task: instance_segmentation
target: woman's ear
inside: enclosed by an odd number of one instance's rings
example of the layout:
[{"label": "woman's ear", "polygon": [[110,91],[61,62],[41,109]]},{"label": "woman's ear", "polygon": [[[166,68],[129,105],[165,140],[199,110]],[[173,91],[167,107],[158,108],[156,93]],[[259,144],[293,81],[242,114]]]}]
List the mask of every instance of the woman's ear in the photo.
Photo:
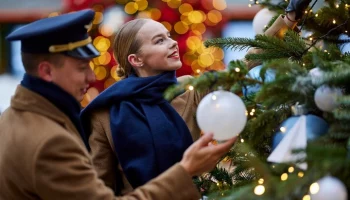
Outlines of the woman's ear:
[{"label": "woman's ear", "polygon": [[51,82],[53,78],[52,75],[52,69],[53,65],[46,61],[42,61],[44,62],[40,62],[38,66],[38,76],[44,80],[50,82]]},{"label": "woman's ear", "polygon": [[139,68],[143,67],[143,63],[142,59],[141,59],[135,54],[130,54],[128,57],[128,62],[135,68]]}]

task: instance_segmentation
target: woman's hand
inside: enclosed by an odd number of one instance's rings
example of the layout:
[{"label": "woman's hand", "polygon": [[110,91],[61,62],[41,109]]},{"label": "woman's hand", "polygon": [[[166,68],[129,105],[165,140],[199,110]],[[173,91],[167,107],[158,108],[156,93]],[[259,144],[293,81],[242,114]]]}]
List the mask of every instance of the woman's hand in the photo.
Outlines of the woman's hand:
[{"label": "woman's hand", "polygon": [[194,143],[186,150],[182,159],[180,163],[188,173],[192,176],[200,175],[205,172],[212,170],[216,165],[221,157],[227,153],[235,142],[237,137],[231,139],[226,141],[226,142],[215,145],[210,144],[213,138],[213,134],[204,134],[201,138]]}]

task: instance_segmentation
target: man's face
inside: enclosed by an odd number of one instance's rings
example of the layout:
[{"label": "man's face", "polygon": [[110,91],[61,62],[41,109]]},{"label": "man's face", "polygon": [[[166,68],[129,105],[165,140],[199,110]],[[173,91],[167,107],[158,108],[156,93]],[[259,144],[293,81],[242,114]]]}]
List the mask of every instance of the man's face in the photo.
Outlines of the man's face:
[{"label": "man's face", "polygon": [[63,57],[64,61],[62,66],[54,67],[52,70],[52,82],[59,86],[74,97],[79,103],[83,99],[84,95],[87,91],[89,84],[95,81],[95,75],[90,66],[89,65],[89,60],[84,60],[66,56]]}]

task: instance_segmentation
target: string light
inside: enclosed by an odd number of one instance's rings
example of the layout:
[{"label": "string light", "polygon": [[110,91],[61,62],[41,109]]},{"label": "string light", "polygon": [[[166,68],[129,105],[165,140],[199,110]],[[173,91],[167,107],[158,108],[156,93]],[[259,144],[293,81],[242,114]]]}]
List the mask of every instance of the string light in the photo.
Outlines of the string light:
[{"label": "string light", "polygon": [[290,173],[294,172],[294,167],[289,167],[288,170],[289,174]]},{"label": "string light", "polygon": [[288,174],[287,173],[283,173],[281,176],[281,180],[284,181],[286,181],[288,178]]},{"label": "string light", "polygon": [[298,174],[298,178],[299,176],[300,178],[304,176],[304,173],[303,172],[299,172]]},{"label": "string light", "polygon": [[302,200],[311,200],[311,199],[310,195],[305,195]]},{"label": "string light", "polygon": [[336,8],[339,8],[339,4],[336,4]]},{"label": "string light", "polygon": [[280,130],[283,134],[284,133],[286,132],[286,128],[285,127],[281,127]]},{"label": "string light", "polygon": [[263,185],[259,185],[254,188],[254,192],[255,194],[260,196],[260,195],[264,194],[265,190],[265,187]]},{"label": "string light", "polygon": [[334,18],[333,20],[333,24],[336,24],[336,20]]},{"label": "string light", "polygon": [[189,86],[188,89],[190,90],[194,90],[194,87],[193,86]]},{"label": "string light", "polygon": [[264,183],[264,179],[260,178],[258,181],[259,184],[263,184]]},{"label": "string light", "polygon": [[320,188],[319,189],[319,185],[316,181],[315,183],[311,184],[310,188],[310,192],[311,194],[315,194],[318,193],[318,192]]},{"label": "string light", "polygon": [[235,70],[236,72],[240,72],[240,68],[235,68]]},{"label": "string light", "polygon": [[318,17],[318,14],[315,14],[315,17]]},{"label": "string light", "polygon": [[244,143],[244,139],[242,137],[241,142],[242,143]]}]

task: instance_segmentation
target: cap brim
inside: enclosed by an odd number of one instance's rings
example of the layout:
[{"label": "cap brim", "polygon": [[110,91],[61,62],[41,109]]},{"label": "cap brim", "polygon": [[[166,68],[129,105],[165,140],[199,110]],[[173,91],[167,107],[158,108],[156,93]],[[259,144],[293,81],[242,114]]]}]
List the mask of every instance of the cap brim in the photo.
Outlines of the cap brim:
[{"label": "cap brim", "polygon": [[65,54],[69,56],[81,59],[89,59],[94,58],[100,56],[100,54],[98,50],[91,44],[87,44],[87,45],[80,47],[74,49],[70,51],[66,51]]}]

